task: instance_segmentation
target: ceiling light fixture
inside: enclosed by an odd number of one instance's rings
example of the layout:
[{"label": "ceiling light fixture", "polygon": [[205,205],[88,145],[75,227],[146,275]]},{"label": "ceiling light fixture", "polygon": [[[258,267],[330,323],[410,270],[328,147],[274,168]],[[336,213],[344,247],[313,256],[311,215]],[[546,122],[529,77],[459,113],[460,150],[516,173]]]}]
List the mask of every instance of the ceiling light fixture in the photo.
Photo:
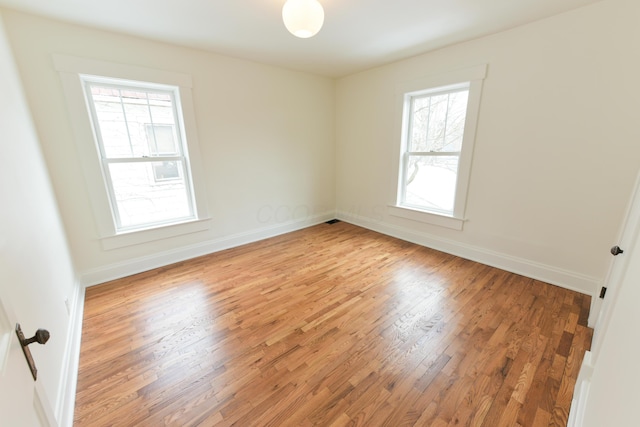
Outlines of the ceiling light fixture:
[{"label": "ceiling light fixture", "polygon": [[299,38],[308,38],[314,36],[322,27],[324,20],[324,11],[322,5],[316,0],[287,0],[282,9],[282,15],[285,26],[290,33]]}]

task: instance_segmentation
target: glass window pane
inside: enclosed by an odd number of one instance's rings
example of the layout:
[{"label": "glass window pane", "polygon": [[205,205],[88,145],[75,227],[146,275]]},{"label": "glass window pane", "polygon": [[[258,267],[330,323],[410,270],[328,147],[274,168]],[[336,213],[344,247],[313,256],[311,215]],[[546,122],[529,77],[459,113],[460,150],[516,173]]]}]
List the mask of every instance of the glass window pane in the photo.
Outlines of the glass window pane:
[{"label": "glass window pane", "polygon": [[145,124],[150,123],[151,119],[148,107],[146,104],[146,99],[139,98],[123,97],[123,105],[126,115],[127,124],[132,148],[133,157],[141,157],[150,155],[146,134]]},{"label": "glass window pane", "polygon": [[148,162],[126,163],[111,163],[109,167],[115,200],[120,220],[120,228],[125,228],[148,224],[165,222],[182,219],[192,218],[193,214],[183,172],[183,162],[178,161],[174,162]]},{"label": "glass window pane", "polygon": [[94,103],[94,109],[98,125],[96,130],[100,135],[104,152],[107,158],[114,158],[129,157],[133,156],[132,146],[130,143],[128,130],[119,90],[107,87],[91,86],[91,92]]},{"label": "glass window pane", "polygon": [[457,152],[461,151],[466,117],[468,95],[468,91],[460,91],[449,94],[447,121],[446,128],[445,143],[442,151],[453,152]]},{"label": "glass window pane", "polygon": [[412,206],[448,213],[453,213],[459,156],[410,156],[405,177],[405,190],[404,203]]},{"label": "glass window pane", "polygon": [[443,151],[444,141],[444,136],[446,128],[447,111],[448,103],[448,94],[443,95],[430,96],[429,117],[427,132],[427,149],[424,151]]},{"label": "glass window pane", "polygon": [[411,99],[410,127],[409,132],[409,151],[416,152],[459,152],[461,149],[468,95],[468,90],[432,95],[416,96]]},{"label": "glass window pane", "polygon": [[175,161],[164,161],[162,162],[157,162],[153,164],[153,169],[154,177],[156,181],[161,181],[172,180],[180,178],[181,176],[179,165],[179,162]]},{"label": "glass window pane", "polygon": [[164,124],[171,125],[175,124],[173,107],[171,102],[163,101],[161,102],[156,100],[150,99],[150,110],[152,119],[154,124]]},{"label": "glass window pane", "polygon": [[410,132],[409,134],[410,138],[409,150],[415,152],[427,151],[427,147],[426,143],[427,139],[430,97],[413,97],[411,103]]},{"label": "glass window pane", "polygon": [[145,128],[149,151],[151,156],[175,156],[179,155],[179,150],[176,143],[175,128],[170,125],[152,125],[148,124]]}]

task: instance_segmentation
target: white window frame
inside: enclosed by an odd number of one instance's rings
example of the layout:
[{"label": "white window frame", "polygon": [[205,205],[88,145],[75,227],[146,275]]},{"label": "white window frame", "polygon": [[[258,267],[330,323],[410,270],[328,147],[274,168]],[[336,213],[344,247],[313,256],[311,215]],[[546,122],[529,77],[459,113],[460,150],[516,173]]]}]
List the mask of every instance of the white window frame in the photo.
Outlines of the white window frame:
[{"label": "white window frame", "polygon": [[[65,93],[76,142],[101,243],[106,250],[128,246],[210,229],[210,224],[206,200],[205,180],[200,158],[192,95],[192,81],[189,75],[165,71],[54,54],[53,59],[55,68],[59,72]],[[188,159],[190,168],[192,200],[194,213],[193,217],[177,223],[171,223],[129,230],[118,230],[115,222],[108,191],[109,186],[103,173],[99,148],[91,121],[91,110],[85,97],[83,76],[99,76],[106,79],[126,80],[153,87],[163,86],[176,88],[176,108],[182,111],[181,131],[185,146],[184,156]]]},{"label": "white window frame", "polygon": [[[181,110],[179,102],[179,92],[178,87],[135,82],[98,76],[80,75],[85,89],[86,103],[90,113],[94,130],[95,138],[102,168],[102,171],[110,202],[111,210],[117,233],[127,232],[153,228],[160,226],[179,223],[195,219],[195,202],[193,194],[188,153],[185,144],[185,138],[182,134],[183,123]],[[163,93],[171,98],[173,114],[175,133],[175,150],[171,153],[160,153],[156,150],[150,150],[148,155],[143,156],[115,157],[109,157],[106,152],[101,134],[97,131],[100,126],[95,105],[95,100],[90,89],[94,85],[121,90],[128,89],[153,93]],[[182,176],[184,180],[188,206],[188,214],[181,218],[177,218],[156,222],[148,222],[144,224],[128,226],[123,225],[109,166],[113,164],[135,163],[148,165],[154,175],[155,182],[159,181],[156,175],[156,162],[176,161],[182,163]],[[155,125],[151,122],[152,132]]]},{"label": "white window frame", "polygon": [[[487,66],[485,64],[427,77],[401,85],[398,89],[398,112],[397,127],[400,138],[400,149],[397,153],[396,185],[393,196],[393,202],[388,207],[390,215],[453,229],[462,230],[465,219],[466,204],[480,103],[483,80],[486,75]],[[448,213],[402,204],[404,188],[404,182],[406,159],[408,155],[409,126],[412,97],[426,95],[458,89],[468,87],[469,93],[462,146],[459,157],[453,213]]]}]

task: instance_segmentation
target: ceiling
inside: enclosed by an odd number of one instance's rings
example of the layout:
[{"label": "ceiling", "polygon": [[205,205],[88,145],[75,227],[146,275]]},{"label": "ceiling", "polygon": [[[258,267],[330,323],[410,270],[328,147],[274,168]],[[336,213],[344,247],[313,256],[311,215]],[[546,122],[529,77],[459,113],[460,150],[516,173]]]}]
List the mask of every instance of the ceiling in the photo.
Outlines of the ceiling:
[{"label": "ceiling", "polygon": [[41,15],[70,22],[206,50],[296,70],[334,77],[339,77],[456,43],[504,30],[590,4],[600,0],[319,0],[325,9],[325,23],[318,35],[309,39],[299,39],[289,34],[282,23],[281,10],[286,0],[0,0],[0,6]]}]

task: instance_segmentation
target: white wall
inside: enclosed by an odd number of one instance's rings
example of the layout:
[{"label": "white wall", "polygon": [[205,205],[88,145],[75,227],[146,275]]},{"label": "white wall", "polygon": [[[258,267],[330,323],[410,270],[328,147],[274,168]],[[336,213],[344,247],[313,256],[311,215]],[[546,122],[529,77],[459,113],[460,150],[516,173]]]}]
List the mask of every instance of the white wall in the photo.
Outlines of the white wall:
[{"label": "white wall", "polygon": [[[334,81],[327,78],[291,71],[200,51],[72,25],[11,11],[4,11],[6,28],[24,84],[62,215],[77,268],[88,282],[96,282],[174,261],[182,257],[191,256],[333,218],[335,210],[334,149]],[[193,94],[202,163],[206,170],[207,202],[212,219],[210,230],[118,249],[103,250],[94,220],[59,76],[53,66],[51,56],[55,53],[189,74],[193,80]]]},{"label": "white wall", "polygon": [[[640,57],[636,54],[640,31],[640,2],[632,0],[610,0],[503,32],[339,79],[336,98],[337,198],[339,217],[388,233],[593,295],[606,272],[609,261],[608,248],[613,245],[638,168],[640,155],[640,128],[637,123],[640,112]],[[454,69],[488,63],[488,76],[484,82],[464,230],[454,231],[390,216],[385,209],[394,199],[400,131],[397,119],[399,112],[396,88],[408,81]]]},{"label": "white wall", "polygon": [[57,407],[57,417],[61,414],[67,378],[64,368],[68,362],[66,358],[70,353],[72,326],[65,305],[66,298],[72,305],[77,294],[74,269],[38,140],[23,92],[12,54],[6,39],[0,13],[0,116],[0,193],[2,204],[0,211],[0,280],[1,294],[8,298],[26,336],[31,336],[39,327],[49,330],[51,337],[46,346],[34,345],[30,346],[38,371],[38,380],[42,385],[50,402]]}]

